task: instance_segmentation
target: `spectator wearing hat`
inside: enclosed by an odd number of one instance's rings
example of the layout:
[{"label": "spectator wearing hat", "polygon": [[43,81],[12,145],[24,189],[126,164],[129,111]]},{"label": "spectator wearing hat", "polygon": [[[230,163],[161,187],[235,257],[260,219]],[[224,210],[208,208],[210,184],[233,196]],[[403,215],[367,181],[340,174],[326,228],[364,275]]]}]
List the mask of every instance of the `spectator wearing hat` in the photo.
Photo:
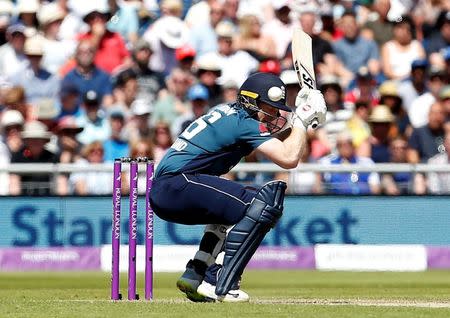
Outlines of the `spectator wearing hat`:
[{"label": "spectator wearing hat", "polygon": [[127,122],[125,130],[126,130],[129,137],[130,143],[132,143],[142,139],[151,139],[150,118],[153,110],[153,106],[146,100],[140,99],[136,99],[131,105],[131,119]]},{"label": "spectator wearing hat", "polygon": [[40,7],[40,4],[38,0],[18,0],[16,6],[17,17],[17,21],[25,26],[26,30],[26,36],[31,37],[37,34],[38,24],[37,13]]},{"label": "spectator wearing hat", "polygon": [[200,83],[208,89],[209,99],[208,101],[209,105],[214,106],[222,103],[222,88],[219,83],[219,78],[222,74],[221,71],[222,69],[220,56],[216,53],[207,53],[197,60],[197,77]]},{"label": "spectator wearing hat", "polygon": [[113,162],[117,158],[126,157],[130,151],[127,136],[125,136],[125,113],[121,109],[117,108],[112,110],[109,115],[109,119],[110,127],[111,134],[109,138],[103,142],[103,147],[105,151],[104,156],[105,162]]},{"label": "spectator wearing hat", "polygon": [[173,123],[171,127],[171,131],[173,135],[174,139],[181,133],[194,121],[198,118],[206,114],[208,110],[208,96],[209,98],[208,90],[201,84],[195,84],[188,90],[187,94],[187,98],[190,104],[190,111],[177,118]]},{"label": "spectator wearing hat", "polygon": [[58,104],[59,113],[58,118],[69,115],[77,117],[80,117],[82,114],[81,108],[79,106],[80,93],[78,87],[74,83],[68,82],[63,82],[61,86],[59,97],[59,106]]},{"label": "spectator wearing hat", "polygon": [[37,35],[26,39],[24,47],[24,52],[28,60],[28,65],[10,78],[10,82],[14,85],[19,85],[24,88],[27,102],[34,105],[41,99],[48,98],[56,100],[58,96],[60,84],[59,78],[55,75],[53,75],[42,67],[41,63],[44,52],[43,49],[44,39],[41,35]]},{"label": "spectator wearing hat", "polygon": [[6,109],[19,111],[23,117],[25,121],[29,121],[29,120],[33,119],[34,114],[33,107],[26,102],[26,98],[24,88],[21,86],[14,86],[10,88],[6,88],[4,94],[3,103]]},{"label": "spectator wearing hat", "polygon": [[[14,153],[19,151],[23,146],[23,142],[21,134],[23,127],[25,123],[24,119],[22,115],[19,111],[15,110],[7,110],[2,113],[0,124],[1,122],[2,139],[3,143],[7,146],[8,153]],[[8,159],[10,156],[8,154]]]},{"label": "spectator wearing hat", "polygon": [[368,120],[370,112],[370,106],[367,101],[363,100],[355,102],[355,108],[353,116],[346,122],[346,126],[349,132],[352,136],[353,144],[356,149],[360,149],[361,145],[369,138],[371,134],[370,127],[368,123]]},{"label": "spectator wearing hat", "polygon": [[[22,137],[24,141],[24,147],[19,151],[12,154],[11,163],[57,163],[56,155],[45,149],[45,145],[50,141],[52,135],[43,123],[36,121],[25,123],[22,133]],[[12,173],[10,176],[10,195],[47,195],[51,194],[51,177],[48,173],[42,174],[38,174],[34,173],[30,174],[18,174]]]},{"label": "spectator wearing hat", "polygon": [[222,84],[222,97],[223,101],[222,105],[231,103],[237,100],[239,90],[239,86],[235,80],[228,80],[223,83]]},{"label": "spectator wearing hat", "polygon": [[[218,46],[219,64],[221,67],[221,76],[218,80],[222,83],[228,80],[235,80],[239,86],[245,81],[249,75],[257,70],[259,62],[247,52],[242,50],[236,50],[233,45],[233,36],[235,33],[235,28],[229,21],[221,21],[216,28],[216,32],[218,39]],[[280,71],[280,67],[278,61],[269,60],[273,64],[277,64]],[[199,61],[201,65],[203,61],[201,57]],[[268,71],[266,68],[264,71]],[[239,67],[235,66],[239,65]]]},{"label": "spectator wearing hat", "polygon": [[240,17],[239,22],[239,27],[237,35],[236,35],[233,43],[236,49],[246,51],[256,59],[260,61],[270,58],[277,58],[277,50],[275,42],[273,38],[262,34],[261,31],[261,22],[257,15],[248,13]]},{"label": "spectator wearing hat", "polygon": [[[75,54],[76,66],[63,78],[62,83],[63,86],[73,84],[77,87],[81,97],[85,95],[89,91],[95,91],[102,105],[107,107],[113,104],[112,89],[112,85],[110,75],[98,68],[94,62],[95,48],[93,44],[87,40],[83,40],[78,44]],[[81,98],[77,101],[79,106],[82,102]]]},{"label": "spectator wearing hat", "polygon": [[384,74],[388,79],[395,80],[401,80],[407,78],[411,72],[411,64],[414,60],[426,58],[425,51],[420,42],[413,38],[413,22],[409,16],[404,16],[394,23],[393,30],[393,39],[385,43],[381,49],[381,55],[382,69]]},{"label": "spectator wearing hat", "polygon": [[[112,179],[112,173],[103,171],[91,171],[87,172],[83,171],[84,172],[76,172],[71,174],[69,179],[70,189],[72,189],[73,193],[77,195],[102,195],[111,194],[111,188],[110,184]],[[91,165],[104,163],[104,149],[102,143],[99,141],[95,141],[84,146],[81,153],[83,157],[76,162],[76,163],[80,168],[87,167]]]},{"label": "spectator wearing hat", "polygon": [[359,148],[367,147],[367,153],[363,150],[358,151],[359,154],[366,154],[366,156],[371,158],[375,163],[384,163],[389,162],[390,158],[389,147],[390,139],[390,132],[394,124],[395,126],[395,118],[388,106],[381,104],[373,108],[368,120],[371,130],[371,136]]},{"label": "spectator wearing hat", "polygon": [[425,125],[414,129],[408,141],[408,152],[407,154],[408,162],[412,163],[427,162],[428,159],[437,154],[445,152],[445,148],[443,144],[444,136],[445,110],[441,102],[435,102],[431,107],[428,116],[428,123]]},{"label": "spectator wearing hat", "polygon": [[388,13],[391,8],[390,0],[375,0],[373,3],[373,11],[377,14],[375,19],[370,19],[366,22],[362,28],[361,32],[364,37],[371,39],[375,41],[378,47],[380,47],[384,44],[389,41],[393,39],[393,28],[392,24],[388,18]]},{"label": "spectator wearing hat", "polygon": [[444,69],[435,66],[431,66],[429,70],[429,75],[427,85],[429,90],[418,97],[411,103],[411,107],[408,112],[409,119],[413,127],[417,128],[427,124],[428,119],[428,115],[430,108],[438,99],[439,93],[442,88],[445,84],[445,82],[447,75]]},{"label": "spectator wearing hat", "polygon": [[84,17],[83,20],[89,27],[88,32],[80,34],[78,37],[78,41],[86,40],[90,41],[95,51],[95,63],[97,67],[110,74],[117,68],[123,65],[130,65],[131,59],[124,40],[120,34],[116,32],[112,32],[107,29],[107,23],[110,17],[110,12],[106,1],[100,3],[102,4],[91,8]]},{"label": "spectator wearing hat", "polygon": [[262,34],[271,38],[275,41],[276,50],[277,56],[276,54],[277,59],[281,59],[284,55],[288,46],[292,39],[293,31],[297,24],[292,22],[290,15],[291,11],[289,4],[289,0],[272,0],[270,3],[273,9],[274,14],[274,18],[263,25],[261,31]]},{"label": "spectator wearing hat", "polygon": [[3,44],[0,48],[0,79],[6,80],[21,70],[26,67],[27,59],[24,53],[25,33],[25,27],[20,24],[13,24],[7,28],[6,33],[6,37],[7,43]]},{"label": "spectator wearing hat", "polygon": [[65,16],[65,13],[56,2],[42,5],[37,15],[40,27],[44,36],[43,45],[43,49],[44,53],[42,63],[43,68],[53,74],[57,74],[60,69],[75,52],[76,44],[74,40],[61,40],[59,37],[59,32],[61,24]]},{"label": "spectator wearing hat", "polygon": [[[81,157],[81,145],[76,136],[84,129],[76,123],[75,117],[71,116],[65,116],[60,118],[57,125],[56,131],[58,138],[58,150],[57,159],[58,163],[74,163],[78,161]],[[70,174],[59,174],[56,180],[60,195],[66,195],[70,194],[69,184],[69,180]]]},{"label": "spectator wearing hat", "polygon": [[189,42],[195,50],[198,58],[205,54],[212,52],[217,52],[218,48],[217,35],[215,31],[216,28],[223,18],[224,10],[223,4],[219,1],[215,1],[210,3],[209,8],[209,21],[203,24],[199,24],[191,28],[190,37]]},{"label": "spectator wearing hat", "polygon": [[378,47],[374,41],[363,38],[359,33],[359,28],[356,21],[355,13],[351,11],[345,11],[341,19],[341,27],[344,34],[343,38],[333,44],[333,48],[336,55],[344,65],[346,69],[350,71],[354,74],[356,74],[361,66],[367,66],[370,73],[375,77],[380,71],[380,60]]},{"label": "spectator wearing hat", "polygon": [[194,78],[190,72],[184,71],[176,67],[167,78],[166,81],[167,90],[161,93],[157,101],[154,105],[154,110],[152,118],[152,123],[165,122],[171,125],[177,117],[185,113],[188,109],[185,103],[186,99],[186,95],[189,88],[194,82]]},{"label": "spectator wearing hat", "polygon": [[351,105],[355,105],[356,101],[366,101],[369,105],[373,107],[379,104],[379,94],[376,85],[376,81],[369,71],[367,67],[363,66],[357,71],[355,78],[355,86],[347,91],[345,95],[344,100],[345,104]]},{"label": "spectator wearing hat", "polygon": [[2,45],[6,43],[7,42],[6,37],[6,30],[10,25],[14,7],[13,3],[9,0],[0,0],[0,45]]},{"label": "spectator wearing hat", "polygon": [[379,90],[380,100],[380,104],[388,106],[390,110],[395,118],[395,125],[392,125],[391,130],[389,134],[391,138],[395,137],[398,134],[406,136],[410,136],[412,130],[408,115],[403,106],[403,102],[401,96],[399,95],[398,88],[399,83],[396,81],[386,81],[380,85]]},{"label": "spectator wearing hat", "polygon": [[[379,194],[381,190],[379,174],[374,172],[369,173],[365,172],[339,173],[328,172],[321,175],[319,178],[322,193],[356,195]],[[337,145],[337,153],[330,155],[318,161],[322,164],[328,165],[341,164],[358,164],[366,166],[370,166],[374,164],[372,160],[369,158],[357,155],[352,140],[352,135],[347,131],[342,131],[337,137],[336,143]]]},{"label": "spectator wearing hat", "polygon": [[119,33],[128,45],[133,46],[138,40],[139,20],[137,6],[131,1],[121,1],[113,0],[109,1],[110,11],[111,17],[107,25],[108,30]]},{"label": "spectator wearing hat", "polygon": [[178,62],[178,67],[186,71],[193,72],[194,60],[196,56],[196,54],[195,50],[191,45],[187,44],[180,47],[175,50],[175,55],[176,59]]},{"label": "spectator wearing hat", "polygon": [[79,33],[88,31],[88,26],[83,22],[82,18],[84,15],[84,11],[82,14],[77,8],[77,6],[84,6],[89,5],[90,2],[86,1],[81,2],[79,1],[56,0],[55,2],[58,6],[64,13],[64,17],[60,25],[58,34],[58,38],[63,41],[76,41]]},{"label": "spectator wearing hat", "polygon": [[[428,192],[432,194],[436,194],[441,195],[446,194],[450,194],[450,173],[444,173],[430,172],[427,176],[427,184]],[[446,165],[450,164],[450,131],[446,131],[444,139],[444,144],[445,152],[439,153],[432,157],[428,160],[428,164],[435,165]]]},{"label": "spectator wearing hat", "polygon": [[98,94],[94,90],[90,90],[83,95],[83,102],[81,107],[82,111],[82,115],[77,118],[77,122],[80,127],[83,127],[83,131],[77,136],[78,139],[83,145],[87,145],[95,141],[99,141],[103,142],[109,138],[111,134],[111,128],[107,118],[106,118],[105,113],[101,108],[101,101]]},{"label": "spectator wearing hat", "polygon": [[[133,48],[132,55],[132,66],[118,73],[130,70],[136,74],[138,88],[136,99],[144,99],[153,104],[157,99],[159,94],[165,87],[164,75],[160,72],[156,71],[149,67],[149,63],[152,52],[149,43],[142,39],[139,39]],[[118,78],[121,75],[117,75]]]},{"label": "spectator wearing hat", "polygon": [[151,49],[153,53],[150,59],[150,67],[154,70],[161,72],[166,76],[170,74],[172,70],[176,67],[178,63],[175,56],[175,50],[180,47],[188,43],[189,35],[189,30],[183,20],[176,16],[168,15],[163,15],[152,24],[145,32],[142,37],[146,41],[150,44]]},{"label": "spectator wearing hat", "polygon": [[403,107],[407,113],[409,111],[413,101],[419,96],[425,93],[427,90],[426,84],[427,80],[427,75],[428,61],[425,59],[414,60],[411,64],[411,70],[410,77],[400,82],[398,86],[398,94],[402,99],[403,103]]}]

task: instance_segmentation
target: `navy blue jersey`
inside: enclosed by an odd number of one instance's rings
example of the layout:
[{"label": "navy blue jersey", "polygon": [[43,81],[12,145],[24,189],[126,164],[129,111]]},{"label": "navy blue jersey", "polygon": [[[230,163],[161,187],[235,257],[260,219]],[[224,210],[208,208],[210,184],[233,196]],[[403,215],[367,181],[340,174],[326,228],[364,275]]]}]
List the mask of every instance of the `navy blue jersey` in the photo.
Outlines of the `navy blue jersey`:
[{"label": "navy blue jersey", "polygon": [[168,151],[159,164],[156,173],[157,177],[164,175],[182,173],[200,173],[219,176],[228,172],[245,156],[249,154],[260,145],[271,138],[266,126],[251,117],[246,111],[235,104],[225,105],[214,108],[205,115],[199,118],[189,125],[177,139]]}]

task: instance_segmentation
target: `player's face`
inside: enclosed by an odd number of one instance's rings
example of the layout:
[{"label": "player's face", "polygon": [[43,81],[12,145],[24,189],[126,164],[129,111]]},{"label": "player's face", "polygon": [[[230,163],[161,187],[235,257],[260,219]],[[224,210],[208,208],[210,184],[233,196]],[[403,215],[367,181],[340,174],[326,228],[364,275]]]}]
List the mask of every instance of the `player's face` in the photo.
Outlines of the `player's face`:
[{"label": "player's face", "polygon": [[260,122],[264,123],[267,127],[270,133],[275,133],[281,129],[286,123],[287,121],[285,117],[281,116],[279,109],[273,107],[263,102],[260,102],[259,107],[262,111],[258,112],[258,118]]}]

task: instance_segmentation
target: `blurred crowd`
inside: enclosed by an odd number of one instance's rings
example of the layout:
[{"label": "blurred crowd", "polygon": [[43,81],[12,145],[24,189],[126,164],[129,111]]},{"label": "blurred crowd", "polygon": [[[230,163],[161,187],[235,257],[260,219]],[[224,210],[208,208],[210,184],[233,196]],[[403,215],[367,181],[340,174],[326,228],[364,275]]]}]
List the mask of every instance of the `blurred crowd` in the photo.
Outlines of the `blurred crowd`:
[{"label": "blurred crowd", "polygon": [[[0,175],[2,195],[69,195],[106,194],[111,192],[111,174],[104,172],[83,172],[81,168],[93,163],[111,162],[118,157],[151,157],[158,163],[180,132],[214,106],[235,101],[239,86],[253,72],[269,72],[279,75],[287,86],[288,105],[293,105],[299,87],[292,63],[291,43],[293,28],[300,27],[312,37],[313,57],[318,86],[323,93],[329,110],[326,124],[316,131],[309,132],[308,149],[300,162],[331,164],[417,163],[448,164],[450,156],[450,2],[445,0],[187,0],[58,0],[50,1],[28,0],[0,0],[0,165],[5,166],[11,163],[72,163],[80,165],[80,172],[58,175],[56,179],[47,174],[10,173]],[[249,185],[261,185],[274,177],[288,180],[290,193],[345,194],[444,194],[450,192],[450,173],[413,174],[409,173],[318,173],[293,171],[279,174],[237,173],[228,176]],[[252,154],[244,161],[264,163],[265,159]]]}]

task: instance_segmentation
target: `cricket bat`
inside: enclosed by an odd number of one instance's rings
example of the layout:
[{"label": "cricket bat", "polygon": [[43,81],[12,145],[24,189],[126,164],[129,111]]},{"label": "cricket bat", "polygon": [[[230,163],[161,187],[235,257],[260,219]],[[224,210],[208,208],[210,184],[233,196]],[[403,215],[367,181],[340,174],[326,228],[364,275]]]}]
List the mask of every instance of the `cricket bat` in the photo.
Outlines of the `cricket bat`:
[{"label": "cricket bat", "polygon": [[[305,85],[311,89],[316,89],[316,82],[312,54],[312,41],[311,37],[302,30],[298,28],[295,28],[293,33],[292,46],[292,56],[294,68],[296,72],[300,86],[302,89]],[[314,130],[318,125],[318,121],[314,121],[311,125]]]}]

